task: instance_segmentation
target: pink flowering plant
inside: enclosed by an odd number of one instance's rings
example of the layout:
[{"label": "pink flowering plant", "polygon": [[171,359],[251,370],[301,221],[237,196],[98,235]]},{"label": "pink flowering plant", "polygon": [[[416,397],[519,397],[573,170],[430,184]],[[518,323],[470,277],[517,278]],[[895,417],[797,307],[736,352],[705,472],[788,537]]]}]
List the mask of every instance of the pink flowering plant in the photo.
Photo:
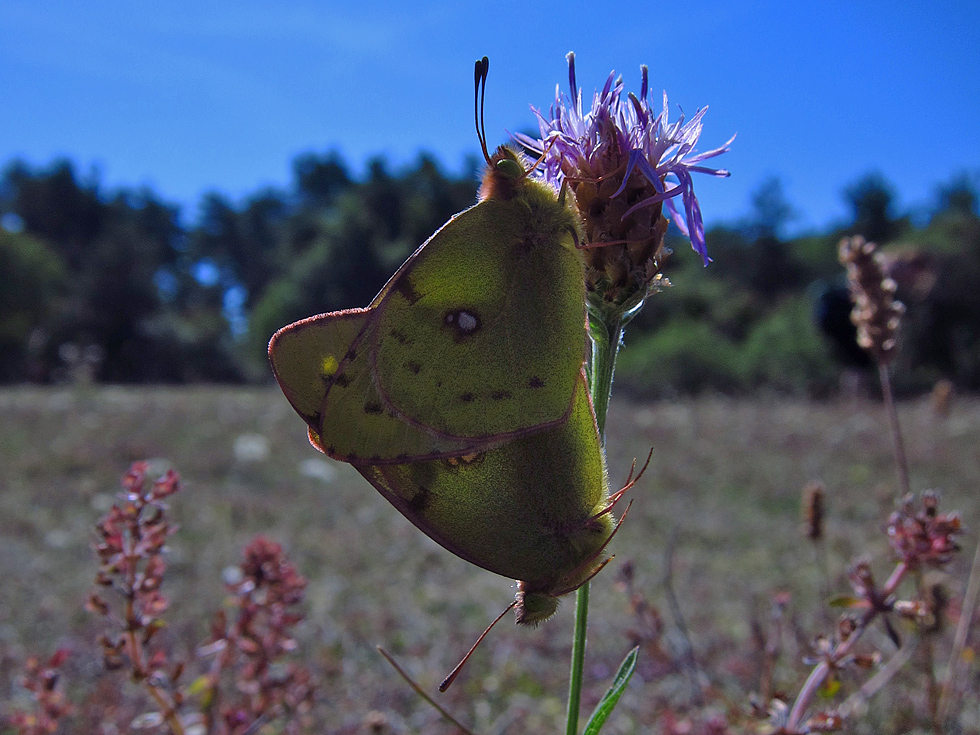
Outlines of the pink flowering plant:
[{"label": "pink flowering plant", "polygon": [[[297,648],[293,630],[304,618],[301,608],[306,584],[277,542],[260,535],[247,544],[235,579],[226,583],[232,617],[221,609],[212,619],[210,636],[192,653],[181,656],[166,635],[169,599],[165,594],[167,540],[177,531],[166,501],[183,488],[178,474],[171,469],[156,478],[149,462],[136,462],[123,477],[120,499],[96,525],[97,590],[90,595],[87,608],[106,623],[99,641],[106,670],[127,672],[129,680],[149,698],[150,709],[136,716],[116,700],[96,713],[101,728],[114,727],[108,718],[115,712],[124,731],[166,732],[172,735],[243,735],[268,731],[291,734],[310,731],[309,714],[318,684],[306,666],[288,660]],[[32,658],[26,663],[23,687],[34,696],[34,711],[16,711],[7,722],[20,735],[63,732],[74,711],[62,692],[60,671],[68,657],[68,649],[60,649],[45,665]]]}]

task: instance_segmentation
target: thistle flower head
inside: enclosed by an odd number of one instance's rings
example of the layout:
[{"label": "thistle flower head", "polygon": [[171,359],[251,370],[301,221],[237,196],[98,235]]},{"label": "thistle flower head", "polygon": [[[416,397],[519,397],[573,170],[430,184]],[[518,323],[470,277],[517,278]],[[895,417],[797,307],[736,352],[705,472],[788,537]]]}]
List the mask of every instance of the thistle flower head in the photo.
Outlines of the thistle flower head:
[{"label": "thistle flower head", "polygon": [[694,192],[692,173],[726,177],[730,172],[703,166],[702,162],[729,150],[731,139],[722,147],[698,154],[695,150],[707,108],[702,108],[686,123],[683,115],[674,123],[669,122],[666,93],[660,113],[655,112],[648,97],[648,69],[643,66],[640,94],[623,96],[624,83],[611,72],[601,92],[595,93],[590,110],[584,112],[582,94],[576,82],[574,54],[569,54],[569,96],[556,89],[556,99],[547,116],[532,107],[540,125],[540,140],[517,134],[515,139],[542,158],[539,176],[556,186],[567,185],[572,192],[586,231],[588,272],[587,281],[591,299],[619,306],[645,297],[649,289],[656,286],[667,252],[662,243],[667,227],[663,207],[707,265],[708,261],[701,210]]}]

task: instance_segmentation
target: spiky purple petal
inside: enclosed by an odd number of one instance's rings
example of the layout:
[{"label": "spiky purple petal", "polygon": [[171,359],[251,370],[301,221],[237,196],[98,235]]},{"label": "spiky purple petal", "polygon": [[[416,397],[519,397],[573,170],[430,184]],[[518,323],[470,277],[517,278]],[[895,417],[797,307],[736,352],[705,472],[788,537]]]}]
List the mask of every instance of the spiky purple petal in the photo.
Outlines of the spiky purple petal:
[{"label": "spiky purple petal", "polygon": [[[581,88],[577,85],[574,53],[568,55],[570,96],[565,96],[557,87],[555,99],[547,117],[532,106],[539,123],[541,138],[535,139],[519,134],[514,136],[518,142],[541,155],[547,152],[537,174],[557,187],[567,176],[586,176],[595,171],[604,151],[614,144],[620,152],[628,153],[628,163],[622,185],[614,196],[621,194],[632,171],[639,171],[653,186],[659,194],[647,198],[630,208],[627,214],[641,207],[664,203],[671,218],[682,232],[691,239],[692,246],[701,256],[705,265],[711,260],[707,254],[701,209],[694,191],[692,172],[727,178],[728,170],[711,168],[698,164],[728,151],[734,136],[722,146],[706,152],[698,153],[694,149],[700,136],[707,107],[700,108],[686,124],[683,113],[675,123],[669,123],[667,95],[664,91],[662,111],[655,115],[648,97],[649,88],[647,67],[643,66],[640,96],[630,94],[623,100],[624,83],[611,72],[601,92],[594,93],[591,109],[584,114]],[[684,216],[673,203],[673,197],[682,197]]]}]

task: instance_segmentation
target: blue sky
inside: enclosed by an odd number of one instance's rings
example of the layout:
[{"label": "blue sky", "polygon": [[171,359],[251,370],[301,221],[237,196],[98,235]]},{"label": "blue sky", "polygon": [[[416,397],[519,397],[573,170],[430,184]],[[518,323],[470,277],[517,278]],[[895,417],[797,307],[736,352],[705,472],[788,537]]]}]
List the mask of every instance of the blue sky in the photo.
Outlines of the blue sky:
[{"label": "blue sky", "polygon": [[650,66],[652,90],[667,89],[674,115],[709,105],[700,149],[716,147],[738,132],[732,151],[716,161],[733,172],[731,179],[697,181],[707,223],[729,222],[748,213],[751,194],[768,176],[779,175],[799,216],[794,229],[820,226],[847,214],[840,192],[862,174],[878,169],[895,185],[901,206],[928,205],[937,186],[962,171],[980,171],[980,2],[798,2],[751,0],[735,3],[578,2],[313,2],[92,0],[2,0],[0,15],[0,165],[18,156],[37,166],[67,155],[83,173],[96,166],[107,186],[147,184],[193,219],[200,194],[211,189],[239,198],[267,185],[286,186],[292,158],[301,152],[339,150],[357,172],[369,156],[383,154],[395,166],[412,162],[420,149],[433,152],[449,172],[461,172],[464,157],[479,152],[472,121],[472,63],[485,53],[491,60],[486,118],[491,143],[504,141],[507,132],[534,126],[528,105],[549,106],[557,83],[567,85],[566,52],[576,51],[579,85],[590,93],[614,69],[638,92],[641,63]]}]

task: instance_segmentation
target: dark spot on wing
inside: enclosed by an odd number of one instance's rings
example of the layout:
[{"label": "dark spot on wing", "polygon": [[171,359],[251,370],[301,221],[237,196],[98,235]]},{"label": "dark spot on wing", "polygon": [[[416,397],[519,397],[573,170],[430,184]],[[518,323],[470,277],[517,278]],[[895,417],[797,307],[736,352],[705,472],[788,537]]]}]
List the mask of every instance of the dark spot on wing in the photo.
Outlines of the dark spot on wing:
[{"label": "dark spot on wing", "polygon": [[504,390],[500,390],[498,391],[494,391],[491,395],[492,400],[503,400],[512,398],[512,394],[508,391]]},{"label": "dark spot on wing", "polygon": [[405,275],[398,279],[394,286],[395,290],[399,293],[403,295],[410,305],[415,303],[422,297],[415,289],[414,285],[411,281],[409,276]]},{"label": "dark spot on wing", "polygon": [[529,381],[529,387],[537,389],[545,387],[545,383],[541,378],[537,376],[533,376]]},{"label": "dark spot on wing", "polygon": [[381,404],[376,402],[369,402],[364,405],[364,409],[365,413],[376,415],[379,415],[383,413],[383,408]]},{"label": "dark spot on wing", "polygon": [[414,496],[407,503],[409,509],[416,514],[422,514],[431,504],[433,499],[431,491],[424,487],[420,486]]},{"label": "dark spot on wing", "polygon": [[404,365],[408,370],[414,374],[418,374],[421,369],[421,365],[414,361],[409,361]]},{"label": "dark spot on wing", "polygon": [[474,397],[473,393],[468,392],[460,395],[459,399],[466,403],[473,401]]}]

